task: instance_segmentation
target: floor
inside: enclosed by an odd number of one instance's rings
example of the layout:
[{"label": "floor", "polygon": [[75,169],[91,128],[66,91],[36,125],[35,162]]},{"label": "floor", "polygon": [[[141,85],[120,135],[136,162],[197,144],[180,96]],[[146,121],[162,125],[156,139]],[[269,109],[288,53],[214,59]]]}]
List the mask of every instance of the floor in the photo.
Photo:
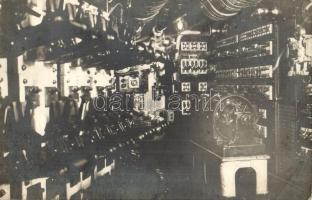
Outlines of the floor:
[{"label": "floor", "polygon": [[[125,199],[170,200],[179,199],[184,200],[199,199],[215,200],[222,199],[218,194],[218,182],[216,174],[218,170],[212,160],[205,168],[208,169],[205,177],[202,176],[202,166],[194,167],[192,160],[192,151],[189,147],[189,142],[183,136],[190,133],[190,129],[180,124],[172,127],[172,130],[168,133],[163,141],[157,142],[146,142],[139,150],[140,154],[132,158],[122,159],[117,163],[117,167],[111,176],[107,176],[97,181],[85,195],[85,199]],[[310,186],[303,174],[309,174],[309,169],[311,172],[311,162],[303,160],[291,173],[289,179],[285,179],[280,176],[273,173],[269,173],[269,195],[260,197],[253,194],[255,186],[255,180],[242,176],[240,180],[244,182],[243,191],[235,200],[254,200],[258,199],[275,200],[306,200]],[[176,139],[181,137],[181,140]]]}]

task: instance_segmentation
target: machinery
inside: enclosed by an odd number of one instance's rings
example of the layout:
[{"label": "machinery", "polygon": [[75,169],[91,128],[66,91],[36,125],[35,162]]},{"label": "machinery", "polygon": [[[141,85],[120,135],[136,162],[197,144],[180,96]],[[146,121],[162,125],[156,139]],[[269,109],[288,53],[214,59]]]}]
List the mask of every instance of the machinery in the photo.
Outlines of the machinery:
[{"label": "machinery", "polygon": [[232,144],[252,144],[256,142],[255,138],[256,134],[254,133],[256,129],[257,115],[256,111],[248,100],[240,96],[226,96],[215,102],[215,104],[212,118],[214,139],[217,140],[217,143]]},{"label": "machinery", "polygon": [[[311,174],[312,125],[312,37],[311,0],[95,0],[0,0],[0,200],[19,199],[93,199],[91,188],[109,175],[114,176],[114,172],[144,163],[159,175],[161,182],[165,182],[159,165],[149,164],[150,160],[157,160],[155,155],[160,154],[161,162],[167,163],[181,157],[181,163],[186,166],[182,174],[187,174],[187,181],[170,187],[177,187],[183,184],[190,186],[197,185],[197,180],[203,180],[201,191],[192,188],[199,199],[283,199],[300,200],[310,198],[311,180],[307,175]],[[246,169],[247,173],[243,177],[256,177],[253,182],[238,183],[241,177],[238,171]],[[244,193],[247,186],[253,187],[251,197]],[[172,178],[179,164],[168,170]],[[157,195],[152,199],[163,199]]]}]

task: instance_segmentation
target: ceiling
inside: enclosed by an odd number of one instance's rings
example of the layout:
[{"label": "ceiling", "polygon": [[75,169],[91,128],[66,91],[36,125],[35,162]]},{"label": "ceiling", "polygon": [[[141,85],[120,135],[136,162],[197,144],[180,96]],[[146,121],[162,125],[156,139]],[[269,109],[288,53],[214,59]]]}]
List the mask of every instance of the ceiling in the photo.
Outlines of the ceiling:
[{"label": "ceiling", "polygon": [[[29,56],[38,59],[62,62],[67,62],[74,59],[83,58],[88,65],[97,65],[102,66],[132,64],[137,60],[141,63],[155,58],[156,50],[164,58],[168,58],[165,51],[169,50],[178,34],[184,30],[197,30],[203,32],[208,32],[212,29],[222,29],[226,23],[243,9],[249,8],[254,10],[258,7],[268,8],[271,12],[275,7],[284,12],[284,16],[291,17],[296,13],[293,3],[297,4],[296,8],[300,9],[300,3],[311,0],[214,0],[0,0],[0,54],[12,53],[18,55],[28,52]],[[123,62],[118,61],[120,57],[125,58]]]}]

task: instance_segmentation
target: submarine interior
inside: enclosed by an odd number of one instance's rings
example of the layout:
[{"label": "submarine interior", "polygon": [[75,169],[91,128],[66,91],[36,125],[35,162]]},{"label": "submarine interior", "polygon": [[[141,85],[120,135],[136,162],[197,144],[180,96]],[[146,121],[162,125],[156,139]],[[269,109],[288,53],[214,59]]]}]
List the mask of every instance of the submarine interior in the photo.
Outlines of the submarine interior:
[{"label": "submarine interior", "polygon": [[63,199],[100,200],[312,200],[312,0],[0,0],[0,200],[58,200]]}]

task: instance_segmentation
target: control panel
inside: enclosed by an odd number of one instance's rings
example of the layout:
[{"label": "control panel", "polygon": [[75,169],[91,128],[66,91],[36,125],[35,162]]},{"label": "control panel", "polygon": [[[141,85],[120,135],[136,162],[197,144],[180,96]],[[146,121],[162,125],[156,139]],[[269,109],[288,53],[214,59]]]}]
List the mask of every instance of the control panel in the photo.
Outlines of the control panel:
[{"label": "control panel", "polygon": [[253,28],[244,32],[219,40],[216,43],[216,47],[218,48],[225,47],[236,44],[241,42],[253,40],[254,39],[258,39],[266,36],[270,36],[270,34],[272,38],[273,30],[273,24],[269,24],[265,25]]},{"label": "control panel", "polygon": [[207,60],[203,59],[192,58],[188,59],[181,59],[181,74],[186,75],[203,75],[208,73],[209,68],[207,62]]},{"label": "control panel", "polygon": [[276,134],[280,133],[280,102],[276,100],[281,97],[281,91],[282,79],[284,80],[288,66],[282,66],[285,65],[285,47],[279,44],[287,42],[287,35],[283,33],[287,26],[284,22],[271,21],[267,19],[258,19],[251,17],[247,25],[237,22],[237,27],[229,28],[225,34],[216,39],[214,47],[208,48],[208,65],[213,63],[216,67],[215,77],[216,79],[216,85],[213,89],[218,92],[229,94],[236,94],[241,95],[248,99],[252,105],[256,108],[258,117],[256,125],[256,131],[264,138],[271,141],[277,141]]},{"label": "control panel", "polygon": [[257,78],[255,79],[266,78],[273,78],[273,66],[271,65],[266,65],[262,66],[257,66],[240,68],[228,69],[220,70],[216,71],[216,78],[221,80],[224,79],[228,79],[226,80],[233,79],[243,79],[241,78],[249,79],[247,78],[252,79]]}]

